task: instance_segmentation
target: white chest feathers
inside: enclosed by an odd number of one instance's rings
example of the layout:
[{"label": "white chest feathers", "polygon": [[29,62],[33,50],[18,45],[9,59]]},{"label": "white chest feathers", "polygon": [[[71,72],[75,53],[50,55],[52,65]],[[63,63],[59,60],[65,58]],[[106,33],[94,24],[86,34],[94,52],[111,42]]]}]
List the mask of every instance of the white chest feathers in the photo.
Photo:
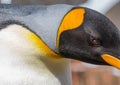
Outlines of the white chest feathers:
[{"label": "white chest feathers", "polygon": [[24,30],[21,26],[17,26],[17,28],[15,24],[15,26],[6,28],[7,29],[2,29],[0,32],[0,85],[71,85],[71,78],[69,64],[69,60],[65,59],[54,59],[47,57],[40,52],[40,49],[39,49],[30,42],[24,37],[23,30]]}]

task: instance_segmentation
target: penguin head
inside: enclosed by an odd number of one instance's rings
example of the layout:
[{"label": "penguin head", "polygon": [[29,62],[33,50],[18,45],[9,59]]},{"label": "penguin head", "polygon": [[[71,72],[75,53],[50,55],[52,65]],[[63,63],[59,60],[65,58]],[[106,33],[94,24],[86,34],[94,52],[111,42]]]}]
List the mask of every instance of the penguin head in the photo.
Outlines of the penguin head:
[{"label": "penguin head", "polygon": [[[5,46],[9,46],[10,49],[11,47],[13,51],[13,52],[17,50],[17,52],[20,52],[21,54],[28,55],[48,56],[49,56],[54,58],[60,59],[61,56],[67,58],[74,59],[90,63],[102,65],[110,65],[120,68],[120,45],[119,47],[120,39],[120,32],[112,22],[107,18],[103,15],[93,10],[86,8],[81,8],[77,7],[72,9],[67,13],[65,14],[61,21],[60,25],[59,25],[57,34],[56,39],[56,47],[58,51],[58,53],[55,52],[42,40],[40,34],[36,31],[40,31],[41,30],[36,30],[30,27],[27,27],[27,26],[13,20],[14,21],[9,21],[1,23],[0,26],[0,40],[5,42],[1,43],[0,41],[0,46],[2,46],[2,44]],[[14,48],[16,49],[13,50],[13,47]]]},{"label": "penguin head", "polygon": [[[86,8],[75,8],[71,10],[64,16],[64,17],[61,23],[58,31],[57,42],[57,48],[58,48],[61,55],[67,58],[70,58],[86,62],[94,64],[105,65],[110,65],[120,68],[120,33],[118,29],[116,27],[108,18],[101,14],[93,10]],[[79,20],[80,19],[82,20]]]}]

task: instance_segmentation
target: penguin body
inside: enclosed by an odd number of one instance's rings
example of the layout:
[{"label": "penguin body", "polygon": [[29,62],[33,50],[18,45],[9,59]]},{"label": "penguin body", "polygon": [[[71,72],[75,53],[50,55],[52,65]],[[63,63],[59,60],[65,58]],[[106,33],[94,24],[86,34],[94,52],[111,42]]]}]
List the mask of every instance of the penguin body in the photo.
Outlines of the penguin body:
[{"label": "penguin body", "polygon": [[96,64],[111,65],[119,68],[120,64],[119,57],[119,52],[115,52],[114,49],[118,49],[119,45],[119,30],[115,27],[113,23],[103,15],[93,10],[87,8],[79,7],[68,5],[61,5],[39,6],[30,6],[4,5],[0,5],[0,53],[1,57],[0,62],[0,84],[3,85],[60,85],[71,85],[71,73],[69,64],[70,60],[64,58],[70,58]]},{"label": "penguin body", "polygon": [[[30,33],[31,36],[31,32],[25,28],[19,25],[14,24],[5,28],[4,30],[1,30],[0,37],[0,53],[1,57],[0,62],[0,79],[1,77],[0,84],[3,85],[27,85],[25,84],[32,85],[50,85],[48,84],[55,85],[60,85],[71,84],[71,78],[70,71],[69,60],[65,59],[55,59],[48,55],[43,53],[41,47],[39,50],[39,46],[43,47],[41,45],[37,46],[34,46],[34,41],[30,42],[29,40],[30,39],[25,36]],[[35,36],[31,37],[34,38]],[[63,77],[61,76],[64,75]]]},{"label": "penguin body", "polygon": [[[63,5],[59,6],[55,5],[51,6],[22,6],[4,5],[0,5],[0,23],[1,34],[0,32],[1,37],[0,40],[5,42],[3,42],[0,46],[0,51],[1,49],[0,55],[4,56],[7,62],[7,66],[6,63],[0,61],[1,63],[0,67],[2,75],[0,78],[2,79],[0,82],[1,85],[28,85],[71,85],[71,73],[69,63],[70,61],[67,59],[55,59],[50,56],[54,55],[57,56],[53,51],[57,52],[56,47],[56,39],[58,27],[61,20],[65,13],[70,10],[71,6]],[[42,40],[37,42],[36,43],[37,39],[35,42],[31,43],[32,42],[28,40],[30,39],[24,38],[25,37],[24,33],[27,33],[29,36],[29,32],[24,31],[27,30],[31,30],[32,32],[31,28],[32,29],[36,30],[35,35],[40,34],[39,38]],[[51,55],[49,54],[48,56],[47,52],[48,50],[44,49],[44,45],[41,49],[41,44],[35,47],[34,45],[38,43],[42,43],[47,46],[46,47],[50,49]],[[37,37],[33,35],[33,36],[29,38],[34,38],[38,38]],[[44,54],[40,51],[47,51],[46,52],[46,54]],[[10,59],[12,60],[10,62],[9,58]]]}]

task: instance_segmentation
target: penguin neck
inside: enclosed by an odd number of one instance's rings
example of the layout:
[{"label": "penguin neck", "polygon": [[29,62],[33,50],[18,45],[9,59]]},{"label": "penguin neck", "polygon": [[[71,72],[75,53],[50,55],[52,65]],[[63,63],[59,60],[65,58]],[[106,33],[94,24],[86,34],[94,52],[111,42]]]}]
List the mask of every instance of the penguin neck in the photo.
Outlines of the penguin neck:
[{"label": "penguin neck", "polygon": [[[56,48],[57,36],[59,28],[60,25],[63,18],[66,14],[67,12],[71,10],[73,6],[69,5],[59,5],[61,6],[57,5],[50,5],[52,6],[47,6],[43,9],[45,10],[38,10],[38,12],[31,15],[27,17],[27,19],[29,22],[29,24],[26,20],[25,23],[27,23],[28,27],[30,27],[30,28],[35,30],[36,34],[40,36],[40,37],[46,45],[48,45],[49,48],[55,52],[58,53],[58,50]],[[33,22],[35,22],[35,25],[32,25]],[[34,17],[35,16],[37,17]],[[41,31],[38,31],[39,30]]]},{"label": "penguin neck", "polygon": [[[0,73],[2,73],[0,77],[0,79],[4,79],[2,80],[6,82],[5,83],[8,81],[13,82],[11,85],[17,85],[16,83],[14,84],[14,82],[18,81],[21,81],[21,83],[24,83],[23,80],[23,79],[27,79],[27,77],[30,77],[26,81],[27,84],[30,85],[29,81],[33,80],[33,82],[37,82],[42,84],[41,85],[71,85],[71,75],[69,63],[70,61],[66,59],[62,58],[63,59],[56,59],[49,57],[47,57],[47,55],[42,54],[42,49],[41,51],[37,49],[22,36],[20,32],[23,31],[21,27],[21,31],[19,28],[19,33],[15,33],[13,32],[17,32],[16,28],[14,29],[13,27],[13,30],[5,29],[2,30],[0,34],[0,41],[1,39],[0,46],[0,54],[1,58],[0,61]],[[47,83],[40,83],[41,79],[45,82]],[[38,80],[39,81],[34,81],[34,79]],[[4,82],[3,83],[2,85],[4,85]],[[34,85],[36,85],[35,83]]]}]

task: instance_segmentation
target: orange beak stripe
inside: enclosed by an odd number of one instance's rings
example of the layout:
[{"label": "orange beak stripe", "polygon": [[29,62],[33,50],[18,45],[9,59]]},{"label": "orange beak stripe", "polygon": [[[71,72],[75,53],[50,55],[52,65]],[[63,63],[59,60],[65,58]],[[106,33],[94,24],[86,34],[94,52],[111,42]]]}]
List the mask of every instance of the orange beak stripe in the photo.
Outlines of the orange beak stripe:
[{"label": "orange beak stripe", "polygon": [[116,58],[115,57],[108,54],[102,54],[101,56],[104,61],[113,66],[119,69],[120,69],[120,59]]}]

